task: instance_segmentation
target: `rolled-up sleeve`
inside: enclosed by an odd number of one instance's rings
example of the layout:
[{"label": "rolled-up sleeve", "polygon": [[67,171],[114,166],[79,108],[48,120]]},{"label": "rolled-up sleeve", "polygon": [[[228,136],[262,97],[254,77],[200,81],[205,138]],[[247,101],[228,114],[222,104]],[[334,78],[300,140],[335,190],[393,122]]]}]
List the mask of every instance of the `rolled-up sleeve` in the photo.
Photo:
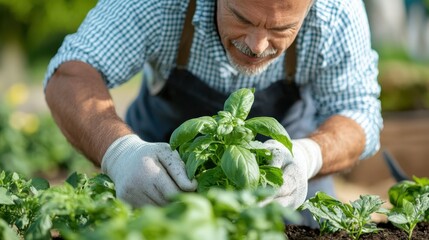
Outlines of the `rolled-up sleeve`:
[{"label": "rolled-up sleeve", "polygon": [[318,122],[321,123],[331,116],[336,114],[348,117],[356,121],[363,128],[366,138],[365,148],[359,159],[365,159],[375,154],[380,149],[380,132],[383,126],[381,114],[381,105],[379,100],[380,90],[380,86],[377,79],[378,73],[378,54],[371,47],[370,33],[365,10],[362,1],[346,1],[347,3],[343,3],[343,8],[331,14],[330,26],[325,29],[326,33],[321,45],[321,50],[318,56],[320,62],[313,86],[314,97],[316,102]]}]

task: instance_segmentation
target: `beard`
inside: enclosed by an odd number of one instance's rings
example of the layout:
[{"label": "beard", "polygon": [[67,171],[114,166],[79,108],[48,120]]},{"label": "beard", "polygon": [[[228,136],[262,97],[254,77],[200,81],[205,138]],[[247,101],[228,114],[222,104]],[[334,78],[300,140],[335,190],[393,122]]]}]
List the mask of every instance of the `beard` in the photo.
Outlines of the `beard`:
[{"label": "beard", "polygon": [[[228,59],[233,67],[238,71],[243,74],[247,76],[252,76],[257,75],[265,71],[269,66],[275,59],[275,58],[270,59],[270,60],[262,62],[256,65],[244,65],[237,62],[227,50],[227,55]],[[251,49],[243,42],[236,40],[232,40],[231,42],[234,47],[242,53],[246,55],[251,57],[262,58],[269,56],[275,55],[277,52],[277,50],[273,48],[269,48],[265,50],[262,53],[258,54],[253,53]]]}]

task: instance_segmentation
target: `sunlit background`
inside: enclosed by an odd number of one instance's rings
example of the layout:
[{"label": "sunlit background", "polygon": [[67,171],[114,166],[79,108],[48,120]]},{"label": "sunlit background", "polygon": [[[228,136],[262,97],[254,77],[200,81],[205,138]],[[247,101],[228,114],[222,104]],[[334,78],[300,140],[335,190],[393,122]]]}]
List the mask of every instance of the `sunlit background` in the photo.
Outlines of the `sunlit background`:
[{"label": "sunlit background", "polygon": [[[28,177],[41,176],[54,181],[63,179],[73,171],[88,173],[94,173],[98,171],[81,155],[71,148],[53,122],[44,100],[42,82],[49,59],[53,56],[66,35],[75,31],[89,10],[96,4],[96,0],[57,0],[53,1],[41,0],[0,0],[0,169],[16,171]],[[389,150],[408,174],[422,177],[429,176],[429,16],[429,0],[366,0],[366,4],[371,28],[373,45],[379,54],[379,81],[382,87],[381,99],[385,121],[385,128],[382,134],[382,150]],[[380,154],[363,162],[350,172],[337,175],[337,193],[342,200],[356,199],[361,193],[370,193],[385,196],[387,187],[394,183]],[[112,90],[112,94],[117,104],[118,112],[122,117],[126,106],[137,91],[140,79],[138,75],[133,81],[118,89]]]}]

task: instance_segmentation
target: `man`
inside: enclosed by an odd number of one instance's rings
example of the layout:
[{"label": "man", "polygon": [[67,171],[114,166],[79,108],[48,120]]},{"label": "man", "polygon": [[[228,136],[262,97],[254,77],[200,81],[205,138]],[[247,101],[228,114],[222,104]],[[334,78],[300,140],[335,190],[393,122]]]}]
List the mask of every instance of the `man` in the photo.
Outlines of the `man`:
[{"label": "man", "polygon": [[[351,168],[358,161],[374,154],[379,149],[379,133],[382,126],[378,97],[380,90],[377,80],[377,55],[370,47],[370,35],[363,2],[355,0],[301,0],[238,0],[196,1],[196,9],[193,1],[165,0],[134,1],[128,0],[102,0],[88,15],[76,34],[67,37],[58,53],[50,63],[45,82],[46,100],[57,123],[69,141],[112,178],[116,185],[117,195],[134,206],[146,204],[166,204],[169,196],[181,191],[195,191],[197,182],[186,177],[183,164],[176,151],[172,152],[167,143],[172,131],[188,118],[214,114],[222,109],[224,101],[231,92],[244,87],[255,87],[256,93],[251,115],[272,116],[282,123],[293,139],[293,156],[278,142],[270,139],[264,143],[273,153],[273,164],[283,169],[284,183],[273,199],[285,205],[296,208],[304,201],[307,194],[311,197],[317,189],[333,195],[331,174]],[[128,110],[125,123],[117,115],[107,87],[114,87],[128,80],[144,67],[144,80],[140,93]],[[307,181],[317,175],[308,188]]]}]

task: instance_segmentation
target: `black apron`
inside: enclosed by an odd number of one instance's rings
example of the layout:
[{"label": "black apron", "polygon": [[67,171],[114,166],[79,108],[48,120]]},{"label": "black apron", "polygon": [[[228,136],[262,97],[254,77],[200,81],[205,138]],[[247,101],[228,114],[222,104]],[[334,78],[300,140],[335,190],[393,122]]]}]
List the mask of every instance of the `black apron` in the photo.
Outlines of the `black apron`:
[{"label": "black apron", "polygon": [[[220,92],[212,88],[203,82],[185,68],[189,54],[193,34],[192,17],[195,10],[195,0],[190,0],[181,39],[177,61],[177,67],[173,69],[161,90],[154,94],[148,82],[144,80],[138,96],[129,107],[126,116],[126,121],[133,131],[146,141],[151,142],[168,142],[172,133],[180,124],[189,119],[204,116],[211,116],[223,109],[223,104],[229,95]],[[306,93],[305,100],[301,97],[303,90],[297,87],[294,80],[296,65],[295,40],[292,46],[288,48],[285,59],[286,79],[282,79],[262,90],[256,90],[254,94],[255,100],[248,117],[265,116],[273,117],[283,125],[288,132],[291,138],[301,138],[306,136],[316,128],[312,123],[315,110],[311,104],[311,95]],[[310,183],[308,197],[313,196],[316,191],[323,190],[329,194],[334,195],[332,188],[332,178],[326,177],[314,181],[316,188],[312,189]],[[308,213],[303,224],[316,227],[316,223]],[[260,141],[266,140],[263,136],[258,136]]]}]

